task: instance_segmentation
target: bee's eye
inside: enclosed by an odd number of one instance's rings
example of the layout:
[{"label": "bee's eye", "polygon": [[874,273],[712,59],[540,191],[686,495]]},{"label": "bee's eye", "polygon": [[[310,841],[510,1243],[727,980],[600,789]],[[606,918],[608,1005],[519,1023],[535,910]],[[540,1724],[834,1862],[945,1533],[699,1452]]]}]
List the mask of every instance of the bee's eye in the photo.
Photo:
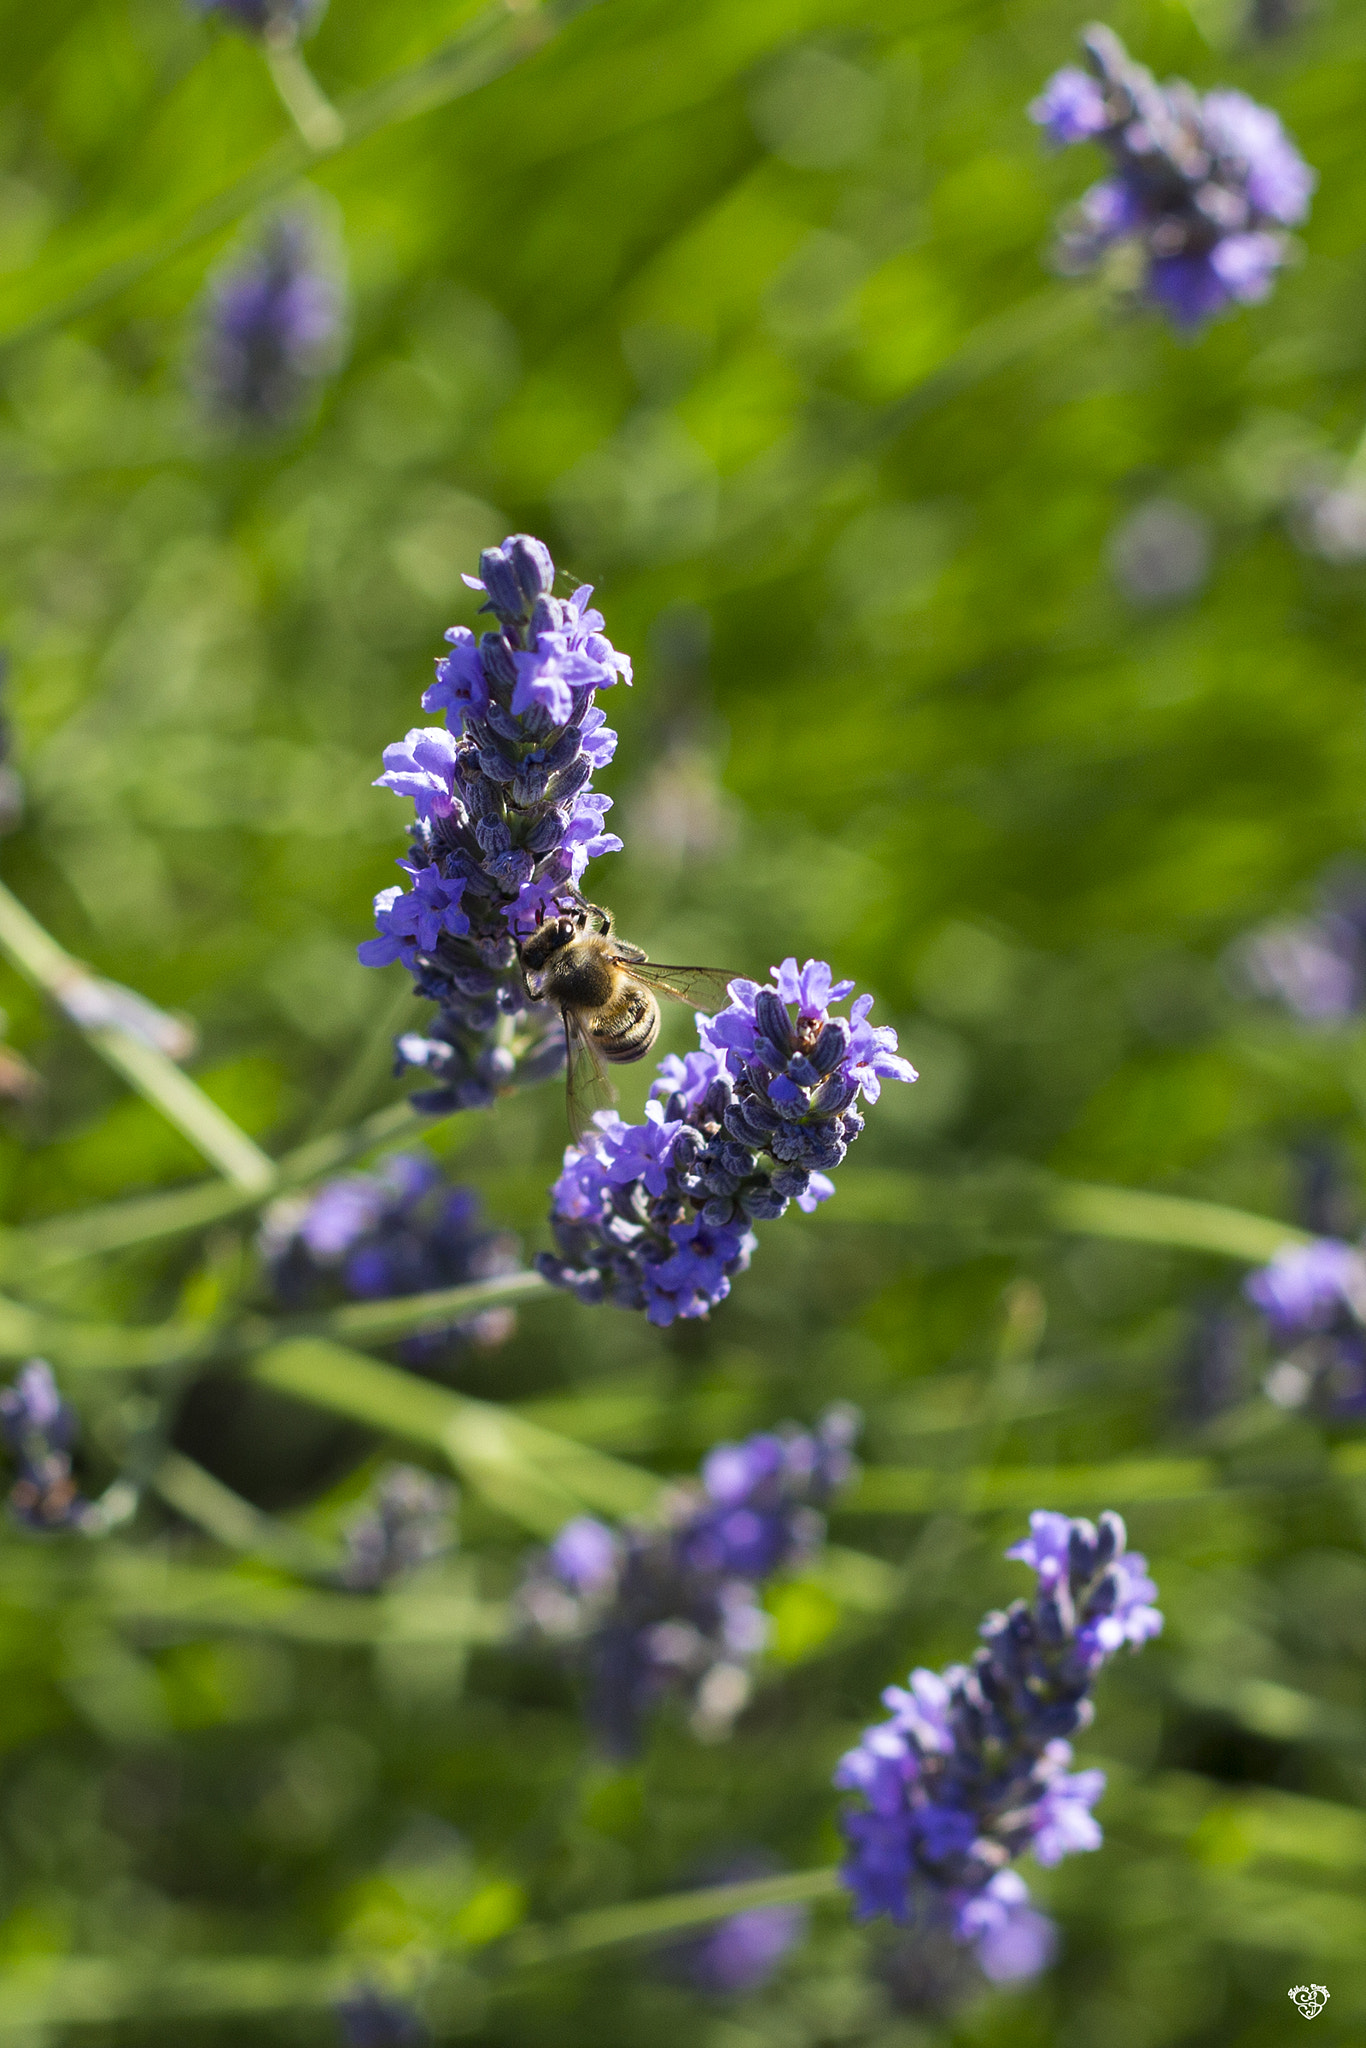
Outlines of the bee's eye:
[{"label": "bee's eye", "polygon": [[566,942],[572,939],[575,933],[575,927],[571,919],[561,918],[558,922],[558,932],[561,939]]}]

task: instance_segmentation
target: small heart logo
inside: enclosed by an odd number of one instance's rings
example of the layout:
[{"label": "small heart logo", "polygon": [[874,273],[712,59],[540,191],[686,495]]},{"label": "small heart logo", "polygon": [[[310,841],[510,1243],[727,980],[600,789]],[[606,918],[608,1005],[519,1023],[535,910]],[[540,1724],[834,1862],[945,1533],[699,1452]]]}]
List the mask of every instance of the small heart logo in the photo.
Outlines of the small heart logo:
[{"label": "small heart logo", "polygon": [[1327,1988],[1321,1985],[1301,1985],[1290,1989],[1288,1995],[1304,2018],[1311,2019],[1317,2016],[1330,1996]]}]

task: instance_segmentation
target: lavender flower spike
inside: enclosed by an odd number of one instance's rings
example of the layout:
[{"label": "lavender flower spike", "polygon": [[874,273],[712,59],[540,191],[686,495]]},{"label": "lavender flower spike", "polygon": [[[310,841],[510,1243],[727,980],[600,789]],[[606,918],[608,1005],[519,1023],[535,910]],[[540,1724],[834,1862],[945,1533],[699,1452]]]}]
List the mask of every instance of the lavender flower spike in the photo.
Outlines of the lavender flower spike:
[{"label": "lavender flower spike", "polygon": [[439,1558],[453,1546],[452,1519],[456,1496],[453,1486],[414,1466],[393,1465],[383,1473],[371,1504],[347,1526],[345,1533],[345,1560],[339,1575],[341,1585],[352,1592],[378,1592],[397,1579]]},{"label": "lavender flower spike", "polygon": [[[660,1974],[706,1996],[721,1998],[753,1991],[770,1980],[788,1953],[806,1936],[810,1910],[800,1905],[776,1905],[747,1909],[666,1944],[659,1955]],[[717,1862],[697,1874],[697,1883],[729,1884],[776,1874],[781,1866],[763,1852],[745,1852]]]},{"label": "lavender flower spike", "polygon": [[538,1270],[585,1302],[640,1309],[657,1325],[706,1315],[729,1291],[732,1276],[746,1268],[756,1244],[750,1222],[780,1217],[793,1199],[808,1213],[835,1192],[830,1176],[864,1126],[856,1100],[877,1101],[884,1079],[913,1082],[917,1072],[896,1050],[896,1031],[869,1022],[872,996],[857,996],[847,1018],[832,1015],[831,1006],[852,994],[853,982],[835,982],[827,963],[789,959],[773,969],[773,984],[732,981],[730,1007],[711,1018],[698,1014],[701,1050],[661,1061],[644,1125],[600,1112],[595,1135],[565,1152],[563,1173],[553,1187],[551,1221],[558,1251],[538,1256]]},{"label": "lavender flower spike", "polygon": [[663,1527],[632,1526],[619,1533],[587,1516],[568,1523],[552,1546],[534,1560],[521,1593],[522,1613],[533,1632],[565,1649],[586,1684],[589,1721],[605,1750],[625,1758],[638,1751],[644,1718],[656,1703],[672,1693],[688,1699],[693,1730],[707,1738],[724,1734],[749,1697],[751,1666],[767,1640],[767,1619],[757,1601],[758,1588],[775,1574],[790,1569],[818,1548],[825,1528],[821,1511],[852,1472],[851,1445],[859,1423],[853,1410],[836,1406],[811,1433],[788,1428],[715,1449],[703,1464],[700,1484],[678,1489]]},{"label": "lavender flower spike", "polygon": [[1060,267],[1073,273],[1091,270],[1118,243],[1135,247],[1143,259],[1145,291],[1179,329],[1193,331],[1231,305],[1264,300],[1289,252],[1285,229],[1304,221],[1316,180],[1273,113],[1239,92],[1222,88],[1201,96],[1182,80],[1160,86],[1145,68],[1133,62],[1111,29],[1095,24],[1082,35],[1089,71],[1067,67],[1055,74],[1028,112],[1057,147],[1095,140],[1111,158],[1111,175],[1086,192],[1059,239]]},{"label": "lavender flower spike", "polygon": [[426,1070],[437,1084],[413,1099],[435,1113],[489,1104],[501,1089],[556,1072],[564,1058],[560,1020],[528,1005],[517,946],[545,916],[575,907],[589,862],[622,846],[603,824],[612,799],[592,789],[592,776],[610,762],[617,743],[594,694],[631,678],[631,662],[608,642],[587,585],[561,601],[553,595],[556,567],[542,542],[515,534],[481,555],[480,577],[463,580],[485,594],[494,625],[477,640],[469,628],[453,627],[422,708],[447,723],[414,729],[386,750],[379,785],[415,802],[410,852],[399,864],[409,881],[374,899],[379,936],[360,947],[361,961],[378,967],[399,959],[414,976],[417,992],[439,1006],[429,1031],[398,1040],[399,1066]]},{"label": "lavender flower spike", "polygon": [[255,247],[228,263],[210,286],[198,377],[210,409],[241,427],[260,430],[287,426],[303,409],[321,379],[336,365],[343,339],[345,301],[333,264],[326,258],[318,227],[303,209],[278,213],[266,226]]},{"label": "lavender flower spike", "polygon": [[407,2001],[382,1992],[368,1984],[350,1991],[334,2008],[343,2048],[425,2048],[431,2038],[429,2031]]},{"label": "lavender flower spike", "polygon": [[1366,1009],[1366,873],[1354,864],[1341,866],[1321,884],[1319,908],[1312,916],[1268,924],[1250,933],[1235,950],[1235,962],[1245,980],[1261,996],[1279,1001],[1304,1023],[1325,1028],[1348,1021]]},{"label": "lavender flower spike", "polygon": [[[497,1277],[519,1269],[516,1239],[481,1226],[478,1197],[469,1189],[452,1185],[428,1153],[387,1154],[372,1171],[352,1173],[324,1183],[312,1197],[289,1197],[273,1206],[264,1220],[259,1247],[277,1302],[291,1310],[323,1308],[345,1299],[390,1299]],[[405,1340],[399,1350],[406,1364],[419,1369],[442,1366],[464,1345],[493,1346],[507,1339],[516,1323],[512,1309],[495,1307]]]},{"label": "lavender flower spike", "polygon": [[10,1492],[9,1507],[16,1520],[34,1531],[49,1532],[64,1529],[93,1531],[97,1525],[94,1508],[80,1496],[73,1474],[72,1455],[78,1429],[76,1414],[60,1397],[49,1364],[35,1358],[25,1365],[14,1384],[0,1392],[0,1437],[17,1465],[17,1476]]},{"label": "lavender flower spike", "polygon": [[1335,1238],[1319,1237],[1304,1245],[1286,1245],[1266,1266],[1253,1272],[1244,1283],[1244,1292],[1265,1317],[1270,1334],[1283,1353],[1264,1382],[1267,1395],[1284,1408],[1310,1407],[1328,1421],[1358,1421],[1366,1416],[1366,1258],[1361,1249]]},{"label": "lavender flower spike", "polygon": [[1101,1833],[1091,1810],[1104,1787],[1103,1772],[1069,1773],[1072,1734],[1092,1719],[1090,1690],[1101,1667],[1125,1643],[1136,1649],[1163,1626],[1143,1556],[1127,1552],[1124,1523],[1108,1512],[1096,1524],[1041,1510],[1031,1516],[1030,1535],[1005,1554],[1034,1568],[1039,1582],[1033,1601],[987,1617],[981,1631],[984,1643],[968,1666],[912,1673],[907,1690],[891,1687],[883,1696],[892,1718],[871,1728],[837,1768],[835,1784],[859,1797],[841,1818],[849,1852],[843,1872],[860,1920],[886,1913],[898,1924],[941,1924],[976,1948],[981,1966],[1000,1981],[1040,1966],[1049,1940],[1011,1863],[1029,1848],[1044,1865],[1100,1846]]},{"label": "lavender flower spike", "polygon": [[215,16],[253,39],[289,43],[315,28],[324,10],[325,0],[191,0],[197,12],[207,16]]}]

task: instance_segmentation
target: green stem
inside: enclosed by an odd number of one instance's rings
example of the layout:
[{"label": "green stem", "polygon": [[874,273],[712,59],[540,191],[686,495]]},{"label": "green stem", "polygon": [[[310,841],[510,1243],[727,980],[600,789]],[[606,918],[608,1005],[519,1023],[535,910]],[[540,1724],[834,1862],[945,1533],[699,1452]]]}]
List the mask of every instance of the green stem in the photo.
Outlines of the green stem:
[{"label": "green stem", "polygon": [[131,1962],[119,1957],[42,1955],[0,1968],[0,2040],[32,2041],[35,2031],[52,2026],[97,2025],[156,2016],[251,2015],[323,2008],[341,1996],[355,1972],[341,1959],[303,1960],[269,1956],[223,1957],[158,1957],[153,1965]]},{"label": "green stem", "polygon": [[150,1483],[163,1500],[227,1548],[264,1559],[305,1576],[332,1576],[341,1563],[340,1553],[254,1507],[195,1462],[175,1451],[164,1452],[150,1475]]},{"label": "green stem", "polygon": [[639,1941],[648,1941],[739,1913],[773,1905],[809,1903],[838,1896],[843,1891],[838,1868],[826,1868],[698,1889],[579,1914],[553,1927],[528,1926],[509,1937],[500,1950],[501,1961],[513,1968],[550,1962]]},{"label": "green stem", "polygon": [[94,1545],[71,1551],[11,1542],[3,1548],[5,1599],[11,1605],[48,1615],[60,1601],[79,1609],[87,1600],[102,1617],[126,1630],[183,1638],[225,1631],[269,1634],[306,1642],[364,1645],[394,1640],[493,1643],[507,1639],[509,1616],[504,1604],[479,1599],[472,1585],[462,1580],[461,1568],[401,1583],[381,1595],[325,1590],[227,1568],[183,1562],[158,1548]]},{"label": "green stem", "polygon": [[417,1295],[349,1304],[329,1313],[321,1327],[343,1341],[384,1343],[471,1316],[490,1306],[550,1295],[550,1284],[536,1271],[521,1271],[495,1278]]},{"label": "green stem", "polygon": [[1264,1263],[1285,1247],[1313,1242],[1309,1232],[1224,1205],[1109,1186],[1062,1182],[1055,1185],[1046,1198],[1051,1218],[1062,1230],[1216,1254],[1256,1264]]},{"label": "green stem", "polygon": [[142,1245],[188,1233],[253,1210],[265,1200],[334,1171],[382,1145],[395,1143],[436,1127],[440,1120],[423,1114],[405,1100],[388,1105],[356,1127],[308,1141],[273,1165],[271,1183],[251,1192],[216,1180],[172,1192],[145,1196],[56,1217],[0,1237],[0,1274],[28,1277],[81,1258]]},{"label": "green stem", "polygon": [[[0,1967],[0,2039],[10,2032],[23,2038],[39,2026],[70,2025],[169,2015],[254,2014],[318,2008],[333,2003],[363,1972],[363,1959],[336,1958],[299,1960],[266,1956],[159,1958],[152,1967],[103,1956],[47,1956]],[[576,1915],[554,1927],[525,1926],[490,1953],[489,1966],[498,1973],[664,1936],[762,1906],[817,1902],[839,1896],[842,1888],[837,1870],[829,1868],[686,1892]]]},{"label": "green stem", "polygon": [[[127,1326],[69,1321],[0,1295],[0,1357],[19,1358],[41,1352],[55,1364],[77,1370],[139,1370],[198,1364],[256,1353],[281,1343],[366,1334],[375,1340],[440,1327],[497,1304],[545,1292],[548,1285],[535,1274],[520,1272],[391,1303],[355,1304],[322,1316],[271,1319],[254,1315],[223,1323],[171,1321],[160,1324]],[[394,1311],[387,1315],[366,1315],[370,1309]]]},{"label": "green stem", "polygon": [[437,1451],[494,1505],[537,1535],[551,1535],[587,1506],[616,1516],[649,1511],[662,1487],[656,1476],[540,1427],[504,1407],[455,1393],[320,1338],[297,1338],[266,1349],[251,1367],[252,1378],[279,1391]]},{"label": "green stem", "polygon": [[[247,173],[180,217],[142,213],[132,231],[112,239],[92,276],[79,258],[68,268],[86,272],[82,281],[64,284],[59,264],[44,265],[26,305],[0,333],[0,349],[21,343],[79,318],[290,188],[315,159],[314,148],[300,135],[283,137]],[[418,116],[480,89],[535,52],[596,0],[564,0],[538,8],[534,17],[513,14],[503,0],[497,0],[432,56],[352,96],[336,110],[343,124],[345,149],[396,123]],[[9,303],[22,305],[20,294],[11,290]]]},{"label": "green stem", "polygon": [[[214,1166],[241,1191],[256,1194],[271,1183],[275,1170],[271,1159],[165,1055],[115,1023],[80,1026],[91,1045]],[[7,887],[0,883],[0,950],[26,979],[62,1004],[76,986],[95,978],[54,940]]]},{"label": "green stem", "polygon": [[311,1139],[350,1124],[391,1074],[393,1063],[393,1042],[411,1018],[418,1014],[418,999],[406,975],[402,984],[391,993],[366,1031],[354,1058],[311,1120],[307,1135]]},{"label": "green stem", "polygon": [[344,143],[346,131],[343,118],[322,91],[298,48],[293,33],[282,37],[267,37],[264,46],[266,63],[277,94],[307,147],[316,155],[337,150]]}]

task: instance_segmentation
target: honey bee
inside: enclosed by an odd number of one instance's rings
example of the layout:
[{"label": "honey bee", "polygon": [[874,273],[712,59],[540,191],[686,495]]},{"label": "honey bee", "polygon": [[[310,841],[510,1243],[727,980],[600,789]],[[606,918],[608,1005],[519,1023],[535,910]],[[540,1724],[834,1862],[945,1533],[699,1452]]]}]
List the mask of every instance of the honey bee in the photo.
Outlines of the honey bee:
[{"label": "honey bee", "polygon": [[655,990],[687,1004],[710,1000],[722,1008],[728,1000],[726,985],[732,977],[724,970],[652,964],[643,949],[616,936],[611,912],[582,900],[574,911],[544,922],[521,946],[520,959],[528,995],[533,1002],[553,1002],[560,1010],[565,1032],[569,1123],[576,1140],[582,1137],[594,1110],[615,1098],[604,1064],[625,1065],[641,1060],[655,1043],[662,1019]]}]

